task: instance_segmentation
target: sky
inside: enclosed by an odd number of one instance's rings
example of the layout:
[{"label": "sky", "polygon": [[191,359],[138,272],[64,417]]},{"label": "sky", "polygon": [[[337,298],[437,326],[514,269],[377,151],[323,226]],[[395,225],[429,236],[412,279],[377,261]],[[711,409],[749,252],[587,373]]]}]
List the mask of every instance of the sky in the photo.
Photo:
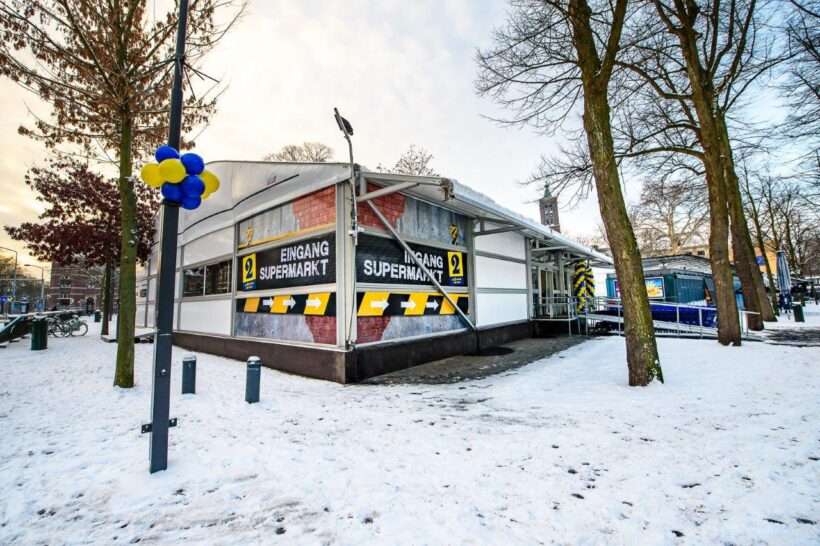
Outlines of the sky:
[{"label": "sky", "polygon": [[[504,22],[506,3],[499,0],[344,1],[291,1],[251,0],[244,18],[203,62],[206,73],[222,80],[227,87],[207,128],[197,137],[197,150],[207,159],[255,160],[290,143],[320,141],[334,148],[334,159],[347,161],[347,148],[331,114],[335,106],[354,124],[354,160],[373,169],[378,164],[392,165],[403,151],[413,144],[422,146],[434,155],[431,165],[438,172],[487,194],[503,205],[536,219],[539,188],[520,185],[537,166],[540,155],[555,149],[559,141],[533,133],[532,129],[501,127],[485,117],[502,115],[490,99],[476,97],[473,84],[477,71],[474,59],[476,48],[490,46],[492,28]],[[18,125],[32,122],[31,110],[42,116],[49,108],[5,78],[0,83],[0,226],[35,220],[42,207],[22,181],[27,169],[47,159],[41,145],[17,134]],[[562,213],[563,230],[575,235],[596,232],[598,221],[597,203],[591,200]],[[21,244],[9,239],[4,230],[0,234],[0,246],[18,249],[21,263],[33,263]]]}]

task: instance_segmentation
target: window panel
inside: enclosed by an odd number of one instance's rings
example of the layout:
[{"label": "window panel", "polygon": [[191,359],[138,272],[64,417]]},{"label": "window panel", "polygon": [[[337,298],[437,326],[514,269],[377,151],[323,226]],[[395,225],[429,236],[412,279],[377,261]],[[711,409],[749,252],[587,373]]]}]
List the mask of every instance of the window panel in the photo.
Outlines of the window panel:
[{"label": "window panel", "polygon": [[183,291],[183,296],[185,297],[202,296],[204,288],[204,267],[197,267],[195,268],[189,268],[184,270]]},{"label": "window panel", "polygon": [[224,261],[219,263],[206,266],[205,287],[205,295],[216,294],[222,294],[230,292],[231,261]]}]

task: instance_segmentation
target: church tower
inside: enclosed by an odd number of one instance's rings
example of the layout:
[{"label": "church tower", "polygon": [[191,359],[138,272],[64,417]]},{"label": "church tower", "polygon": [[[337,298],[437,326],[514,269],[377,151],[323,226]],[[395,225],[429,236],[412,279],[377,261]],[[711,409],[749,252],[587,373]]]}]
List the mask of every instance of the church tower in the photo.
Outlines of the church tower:
[{"label": "church tower", "polygon": [[539,201],[540,216],[542,224],[549,227],[555,231],[561,232],[557,197],[552,196],[550,189],[548,184],[545,184],[544,195]]}]

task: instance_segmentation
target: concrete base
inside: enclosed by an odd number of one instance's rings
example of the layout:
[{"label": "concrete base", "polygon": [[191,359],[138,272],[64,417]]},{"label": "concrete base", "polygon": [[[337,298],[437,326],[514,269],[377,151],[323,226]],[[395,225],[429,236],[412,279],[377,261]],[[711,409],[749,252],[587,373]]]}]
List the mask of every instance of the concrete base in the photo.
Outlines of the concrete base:
[{"label": "concrete base", "polygon": [[354,383],[363,381],[369,378],[453,356],[478,353],[486,349],[516,340],[533,337],[548,337],[554,334],[539,330],[536,322],[528,321],[495,327],[481,329],[476,332],[467,331],[427,338],[383,343],[358,347],[350,352],[331,348],[309,347],[277,342],[271,342],[180,332],[174,332],[173,344],[190,350],[204,352],[243,361],[250,356],[259,356],[264,366],[274,369],[309,377],[343,383]]}]

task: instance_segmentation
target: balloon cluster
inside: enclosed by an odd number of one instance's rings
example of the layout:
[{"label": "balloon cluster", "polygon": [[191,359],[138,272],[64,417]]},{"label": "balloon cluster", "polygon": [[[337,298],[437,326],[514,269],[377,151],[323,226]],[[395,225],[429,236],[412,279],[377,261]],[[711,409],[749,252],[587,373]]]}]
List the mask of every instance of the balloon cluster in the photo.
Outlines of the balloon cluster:
[{"label": "balloon cluster", "polygon": [[155,155],[157,162],[144,165],[141,170],[141,178],[149,186],[153,188],[161,188],[161,192],[166,201],[181,205],[184,209],[193,210],[200,206],[202,201],[218,190],[220,184],[218,178],[212,172],[205,170],[204,160],[196,153],[187,153],[180,155],[178,151],[169,145],[163,145],[156,150]]}]

